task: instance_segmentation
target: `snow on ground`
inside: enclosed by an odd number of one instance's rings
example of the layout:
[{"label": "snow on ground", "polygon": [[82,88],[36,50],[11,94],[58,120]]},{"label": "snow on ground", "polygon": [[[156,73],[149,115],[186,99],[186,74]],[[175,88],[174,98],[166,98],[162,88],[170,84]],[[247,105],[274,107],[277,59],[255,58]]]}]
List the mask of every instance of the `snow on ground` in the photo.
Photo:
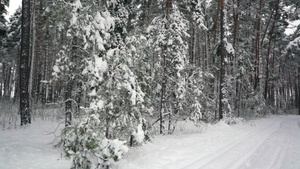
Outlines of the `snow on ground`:
[{"label": "snow on ground", "polygon": [[[157,136],[143,146],[131,148],[124,158],[118,164],[118,169],[222,169],[300,169],[300,116],[293,115],[283,116],[273,116],[235,125],[228,125],[222,122],[199,129],[194,127],[191,123],[185,122],[181,122],[176,133],[172,135]],[[61,158],[61,149],[54,149],[51,143],[55,137],[53,134],[48,134],[54,131],[58,124],[55,122],[36,120],[30,126],[23,128],[0,130],[0,169],[67,169],[70,167],[71,161],[66,160]]]},{"label": "snow on ground", "polygon": [[[12,129],[0,130],[0,169],[66,169],[70,168],[70,161],[61,158],[61,150],[58,148],[53,148],[52,142],[55,138],[55,134],[50,134],[55,131],[55,130],[59,123],[47,121],[37,120],[32,122],[31,126],[21,127],[17,127],[17,129]],[[56,132],[59,133],[59,130]]]},{"label": "snow on ground", "polygon": [[300,169],[300,116],[290,115],[288,116],[273,116],[242,124],[230,126],[222,122],[212,126],[208,126],[207,130],[201,133],[187,134],[181,134],[166,136],[159,136],[154,139],[152,143],[148,143],[142,147],[131,149],[125,158],[119,162],[119,169],[209,169],[296,169]]}]

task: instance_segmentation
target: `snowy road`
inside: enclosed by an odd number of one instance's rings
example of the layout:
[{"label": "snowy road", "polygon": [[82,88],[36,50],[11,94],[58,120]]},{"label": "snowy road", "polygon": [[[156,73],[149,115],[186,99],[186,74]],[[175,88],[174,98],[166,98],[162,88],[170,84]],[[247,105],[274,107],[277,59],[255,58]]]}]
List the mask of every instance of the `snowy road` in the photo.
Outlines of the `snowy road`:
[{"label": "snowy road", "polygon": [[253,123],[233,126],[229,126],[225,124],[220,123],[211,127],[202,134],[183,134],[175,136],[163,136],[155,139],[153,144],[148,144],[138,149],[130,151],[127,159],[120,162],[119,168],[124,169],[135,169],[139,168],[148,169],[300,169],[300,116],[275,116],[273,117],[258,120]]}]

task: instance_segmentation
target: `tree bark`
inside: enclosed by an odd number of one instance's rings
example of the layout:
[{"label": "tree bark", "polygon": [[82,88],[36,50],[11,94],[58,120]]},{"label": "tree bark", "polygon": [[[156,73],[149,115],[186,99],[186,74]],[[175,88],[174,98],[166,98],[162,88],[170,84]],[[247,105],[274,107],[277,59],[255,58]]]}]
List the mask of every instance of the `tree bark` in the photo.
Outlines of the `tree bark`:
[{"label": "tree bark", "polygon": [[[238,28],[239,14],[236,12],[236,8],[233,8],[233,12],[234,28],[233,45],[234,51],[235,49],[234,56],[234,61],[235,67],[234,65],[235,72],[236,72],[238,68],[237,51],[237,44],[238,32]],[[235,109],[237,112],[238,118],[240,115],[239,106],[238,101],[239,103],[239,78],[237,77],[235,81],[235,90],[236,94],[235,103]],[[240,0],[237,0],[237,8],[241,7],[240,6]]]},{"label": "tree bark", "polygon": [[270,60],[271,46],[273,38],[274,28],[275,30],[275,25],[277,21],[277,18],[279,6],[280,0],[277,0],[276,8],[275,11],[276,11],[275,14],[274,19],[269,35],[269,41],[266,59],[266,75],[265,84],[264,95],[264,99],[266,100],[268,99],[267,96],[269,84],[268,85],[269,77],[269,64]]},{"label": "tree bark", "polygon": [[72,77],[69,77],[69,82],[68,80],[67,85],[65,89],[65,100],[66,98],[65,105],[65,125],[66,127],[71,125],[72,117],[72,99],[71,101],[72,94],[72,90],[73,82]]},{"label": "tree bark", "polygon": [[257,17],[256,32],[256,36],[255,49],[255,53],[256,59],[255,57],[256,66],[255,70],[256,68],[254,83],[254,89],[256,89],[260,82],[260,44],[261,28],[261,24],[262,12],[263,4],[263,0],[260,0],[259,5],[259,9]]},{"label": "tree bark", "polygon": [[[298,106],[299,116],[300,114],[300,66],[298,66]],[[298,55],[299,56],[300,58],[300,55]]]},{"label": "tree bark", "polygon": [[29,67],[30,49],[30,0],[22,0],[22,17],[21,38],[21,45],[20,66],[20,76],[19,74],[20,81],[19,85],[20,91],[20,107],[21,121],[21,125],[26,125],[31,122],[30,112],[29,103],[29,93],[28,88],[29,80],[28,82],[30,69]]},{"label": "tree bark", "polygon": [[[72,100],[75,100],[72,97],[73,85],[75,84],[73,74],[72,76],[73,70],[72,66],[70,69],[70,71],[68,77],[68,81],[66,82],[65,93],[65,125],[66,127],[70,125],[71,125],[72,117],[72,116],[74,112],[72,112]],[[72,46],[71,58],[70,59],[72,63],[74,61],[76,57],[77,45],[77,36],[73,37]]]},{"label": "tree bark", "polygon": [[216,42],[218,31],[218,27],[219,23],[217,22],[219,22],[219,18],[221,7],[221,0],[218,0],[217,14],[216,17],[215,29],[214,38],[214,44],[216,44]]},{"label": "tree bark", "polygon": [[224,96],[223,89],[224,85],[225,71],[225,62],[226,52],[224,40],[225,36],[224,20],[225,18],[224,14],[225,6],[225,0],[221,0],[221,7],[220,24],[220,38],[221,56],[220,74],[219,87],[219,120],[223,119],[223,100]]},{"label": "tree bark", "polygon": [[5,99],[9,99],[10,97],[10,88],[11,74],[12,68],[11,70],[11,65],[9,64],[3,63],[4,77],[4,97]]}]

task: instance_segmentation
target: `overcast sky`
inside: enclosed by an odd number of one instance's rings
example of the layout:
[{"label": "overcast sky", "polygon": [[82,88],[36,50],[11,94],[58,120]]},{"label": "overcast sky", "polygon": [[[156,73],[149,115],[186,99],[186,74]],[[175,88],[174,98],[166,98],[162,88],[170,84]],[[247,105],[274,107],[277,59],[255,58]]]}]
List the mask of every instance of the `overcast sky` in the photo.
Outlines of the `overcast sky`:
[{"label": "overcast sky", "polygon": [[16,10],[20,5],[21,7],[22,0],[10,0],[10,4],[8,10],[8,15],[6,17],[7,21],[11,15],[13,15]]}]

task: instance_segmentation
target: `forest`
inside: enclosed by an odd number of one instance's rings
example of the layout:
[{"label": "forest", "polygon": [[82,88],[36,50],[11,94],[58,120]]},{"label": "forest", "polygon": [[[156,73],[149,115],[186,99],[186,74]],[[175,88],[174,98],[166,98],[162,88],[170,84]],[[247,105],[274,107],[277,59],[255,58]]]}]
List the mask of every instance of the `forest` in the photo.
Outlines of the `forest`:
[{"label": "forest", "polygon": [[293,111],[300,115],[300,24],[293,24],[300,20],[300,1],[294,0],[113,0],[22,0],[22,5],[7,21],[4,16],[10,0],[0,0],[0,104],[9,104],[19,109],[12,112],[19,116],[21,126],[34,123],[33,119],[41,115],[44,109],[55,109],[64,123],[59,146],[63,147],[66,156],[73,158],[73,168],[109,168],[112,161],[118,161],[129,147],[138,146],[151,139],[155,135],[163,135],[172,134],[176,129],[176,122],[184,120],[191,120],[197,125],[223,120],[229,124],[235,124],[239,119],[247,120],[271,114],[285,114]]}]

